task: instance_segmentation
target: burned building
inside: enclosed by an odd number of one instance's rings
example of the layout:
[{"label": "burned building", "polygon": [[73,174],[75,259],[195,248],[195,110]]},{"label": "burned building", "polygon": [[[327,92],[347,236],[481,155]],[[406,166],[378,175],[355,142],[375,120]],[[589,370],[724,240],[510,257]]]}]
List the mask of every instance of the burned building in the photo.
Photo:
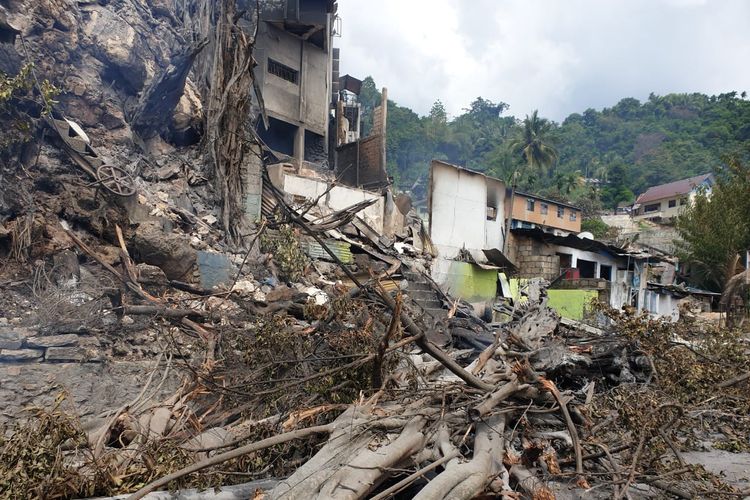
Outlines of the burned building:
[{"label": "burned building", "polygon": [[258,126],[259,137],[274,151],[293,158],[298,162],[304,161],[323,162],[327,159],[330,106],[330,98],[332,91],[333,41],[337,5],[334,0],[261,0],[260,20],[254,54],[257,64],[255,74],[261,93],[268,120],[268,129],[261,120]]}]

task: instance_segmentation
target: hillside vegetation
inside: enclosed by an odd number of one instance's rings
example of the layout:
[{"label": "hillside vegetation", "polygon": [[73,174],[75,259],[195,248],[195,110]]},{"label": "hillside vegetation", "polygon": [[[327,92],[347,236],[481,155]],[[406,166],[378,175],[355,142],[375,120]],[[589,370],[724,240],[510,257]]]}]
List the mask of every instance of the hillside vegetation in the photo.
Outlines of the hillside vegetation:
[{"label": "hillside vegetation", "polygon": [[[461,115],[449,117],[442,103],[437,100],[427,116],[420,116],[409,108],[390,100],[388,108],[388,167],[399,188],[411,192],[417,203],[425,199],[430,159],[437,158],[478,170],[508,181],[515,170],[519,168],[518,181],[520,187],[581,204],[587,209],[611,208],[623,201],[630,201],[649,186],[694,175],[724,169],[725,156],[748,150],[750,143],[750,102],[744,93],[731,92],[712,97],[698,93],[688,94],[650,95],[646,102],[626,97],[612,107],[599,111],[592,109],[570,115],[561,123],[552,122],[546,139],[558,152],[558,161],[548,169],[531,171],[510,145],[522,134],[523,120],[507,114],[509,105],[477,97]],[[369,77],[364,81],[362,95],[364,130],[368,130],[372,108],[380,103],[376,83]]]}]

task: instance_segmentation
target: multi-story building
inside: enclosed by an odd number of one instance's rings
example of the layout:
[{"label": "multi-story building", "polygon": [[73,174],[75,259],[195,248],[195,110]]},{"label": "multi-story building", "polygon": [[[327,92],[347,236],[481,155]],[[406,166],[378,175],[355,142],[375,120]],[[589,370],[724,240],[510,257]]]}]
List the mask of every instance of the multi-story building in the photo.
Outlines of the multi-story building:
[{"label": "multi-story building", "polygon": [[[506,196],[506,212],[512,214],[511,228],[539,228],[567,233],[580,233],[582,214],[581,209],[572,205],[523,192],[516,191],[513,196]],[[514,206],[510,209],[511,198]]]},{"label": "multi-story building", "polygon": [[261,121],[258,134],[271,149],[294,158],[297,162],[306,161],[321,162],[327,159],[329,126],[331,108],[333,57],[333,41],[337,4],[335,0],[256,0],[261,2],[260,19],[254,53],[257,63],[256,76],[269,120],[268,130]]}]

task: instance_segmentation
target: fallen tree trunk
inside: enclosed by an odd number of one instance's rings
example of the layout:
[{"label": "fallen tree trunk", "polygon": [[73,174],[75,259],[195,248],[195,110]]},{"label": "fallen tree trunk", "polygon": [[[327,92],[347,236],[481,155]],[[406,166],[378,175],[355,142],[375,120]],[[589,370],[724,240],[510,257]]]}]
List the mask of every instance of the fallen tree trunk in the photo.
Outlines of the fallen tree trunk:
[{"label": "fallen tree trunk", "polygon": [[473,458],[468,462],[448,466],[445,470],[435,478],[414,497],[415,500],[440,500],[446,498],[461,500],[469,500],[481,493],[490,482],[499,472],[502,466],[502,458],[504,451],[504,441],[503,434],[505,419],[505,415],[495,415],[478,424],[475,438]]},{"label": "fallen tree trunk", "polygon": [[142,498],[149,493],[167,485],[171,482],[187,475],[250,453],[294,440],[304,438],[316,434],[325,433],[329,433],[334,429],[333,424],[329,424],[292,431],[274,436],[260,441],[243,446],[231,451],[216,455],[170,474],[159,479],[147,485],[128,497],[128,500],[137,500]]}]

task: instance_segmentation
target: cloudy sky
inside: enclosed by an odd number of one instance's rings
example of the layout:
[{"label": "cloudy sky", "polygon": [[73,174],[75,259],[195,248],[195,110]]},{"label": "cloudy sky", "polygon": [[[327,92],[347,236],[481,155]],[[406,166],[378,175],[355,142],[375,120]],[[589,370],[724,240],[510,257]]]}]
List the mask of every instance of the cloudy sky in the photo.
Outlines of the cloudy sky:
[{"label": "cloudy sky", "polygon": [[390,98],[425,115],[436,99],[442,100],[453,117],[478,96],[510,104],[509,113],[520,117],[536,108],[543,115],[559,121],[572,112],[614,105],[620,98],[630,96],[645,100],[650,93],[750,91],[750,1],[744,0],[380,0],[339,0],[339,14],[342,19],[342,37],[335,41],[341,49],[341,71],[361,78],[371,74],[379,86],[387,86]]}]

